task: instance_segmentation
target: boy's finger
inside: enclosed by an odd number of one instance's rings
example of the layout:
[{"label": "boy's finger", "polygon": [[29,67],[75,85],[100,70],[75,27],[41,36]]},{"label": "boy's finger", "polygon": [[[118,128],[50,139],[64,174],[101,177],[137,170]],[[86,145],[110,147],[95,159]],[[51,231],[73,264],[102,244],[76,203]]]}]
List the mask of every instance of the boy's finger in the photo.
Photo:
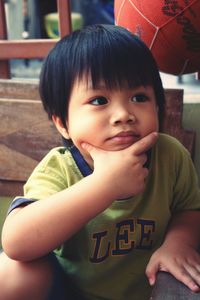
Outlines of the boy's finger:
[{"label": "boy's finger", "polygon": [[134,149],[134,153],[135,155],[139,155],[146,152],[148,150],[155,144],[158,138],[158,133],[156,132],[152,132],[140,140],[133,144],[132,149]]},{"label": "boy's finger", "polygon": [[81,145],[81,147],[85,150],[92,156],[94,154],[95,154],[96,151],[105,151],[92,145],[85,142],[84,141]]},{"label": "boy's finger", "polygon": [[94,148],[92,145],[84,142],[84,143],[81,144],[81,146],[82,148],[90,153]]},{"label": "boy's finger", "polygon": [[157,272],[159,271],[159,267],[158,263],[151,258],[148,264],[145,272],[148,279],[149,283],[151,286],[155,284]]},{"label": "boy's finger", "polygon": [[[139,155],[144,153],[154,145],[157,140],[158,136],[158,133],[156,132],[152,132],[143,138],[132,145],[131,148],[134,149],[134,153],[135,155]],[[81,145],[82,148],[91,154],[92,154],[92,152],[99,149],[100,150],[99,148],[95,147],[92,145],[85,142],[84,141]],[[101,151],[103,151],[102,148]]]}]

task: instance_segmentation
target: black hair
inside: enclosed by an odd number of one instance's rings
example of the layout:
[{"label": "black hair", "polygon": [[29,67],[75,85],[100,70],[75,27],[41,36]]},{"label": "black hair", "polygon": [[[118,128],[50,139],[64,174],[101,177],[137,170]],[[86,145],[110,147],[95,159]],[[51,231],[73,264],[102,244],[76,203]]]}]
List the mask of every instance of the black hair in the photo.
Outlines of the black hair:
[{"label": "black hair", "polygon": [[132,88],[143,85],[143,86],[150,85],[154,88],[157,104],[159,111],[159,120],[162,116],[164,108],[164,92],[158,69],[155,61],[149,49],[138,37],[122,27],[113,25],[104,25],[96,24],[74,32],[58,41],[55,46],[49,53],[44,62],[41,72],[39,89],[44,108],[51,119],[54,114],[60,118],[65,128],[66,124],[68,103],[75,79],[81,79],[90,75],[94,89],[102,79],[108,89],[125,87]]}]

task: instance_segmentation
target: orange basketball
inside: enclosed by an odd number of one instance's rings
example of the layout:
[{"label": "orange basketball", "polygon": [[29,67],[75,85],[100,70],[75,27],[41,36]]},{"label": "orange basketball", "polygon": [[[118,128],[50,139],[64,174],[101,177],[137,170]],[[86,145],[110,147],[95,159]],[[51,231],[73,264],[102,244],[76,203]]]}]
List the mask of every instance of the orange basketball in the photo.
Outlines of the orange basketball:
[{"label": "orange basketball", "polygon": [[140,37],[147,45],[151,50],[161,72],[177,75],[196,72],[200,71],[200,0],[126,0],[115,0],[114,7],[116,25],[123,26]]}]

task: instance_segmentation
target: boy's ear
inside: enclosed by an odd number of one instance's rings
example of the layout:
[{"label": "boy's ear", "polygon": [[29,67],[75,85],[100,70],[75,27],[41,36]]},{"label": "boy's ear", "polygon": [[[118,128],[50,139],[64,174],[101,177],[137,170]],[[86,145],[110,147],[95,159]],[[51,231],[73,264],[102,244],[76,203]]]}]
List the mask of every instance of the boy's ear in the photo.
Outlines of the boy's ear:
[{"label": "boy's ear", "polygon": [[55,125],[57,129],[60,133],[65,139],[69,139],[70,138],[67,130],[63,125],[61,120],[58,116],[54,115],[52,115],[52,120]]}]

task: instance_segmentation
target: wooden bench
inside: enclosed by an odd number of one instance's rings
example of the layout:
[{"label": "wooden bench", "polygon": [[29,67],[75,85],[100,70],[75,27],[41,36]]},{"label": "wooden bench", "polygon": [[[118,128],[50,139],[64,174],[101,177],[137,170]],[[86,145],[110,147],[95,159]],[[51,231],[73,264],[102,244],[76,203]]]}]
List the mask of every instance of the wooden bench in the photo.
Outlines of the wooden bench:
[{"label": "wooden bench", "polygon": [[13,196],[22,194],[22,186],[34,168],[50,148],[57,146],[61,144],[61,140],[60,136],[50,120],[49,121],[47,115],[43,110],[38,92],[38,82],[20,82],[9,80],[0,80],[0,167],[0,196]]},{"label": "wooden bench", "polygon": [[[6,79],[0,81],[0,167],[0,196],[13,196],[22,194],[22,187],[34,168],[46,153],[53,147],[61,145],[61,137],[54,127],[53,123],[48,119],[47,114],[43,110],[38,92],[38,81],[17,81]],[[183,90],[165,89],[166,99],[166,105],[165,114],[162,125],[163,131],[172,135],[179,139],[186,147],[194,158],[194,150],[195,134],[193,131],[182,129],[182,122],[183,100]]]}]

